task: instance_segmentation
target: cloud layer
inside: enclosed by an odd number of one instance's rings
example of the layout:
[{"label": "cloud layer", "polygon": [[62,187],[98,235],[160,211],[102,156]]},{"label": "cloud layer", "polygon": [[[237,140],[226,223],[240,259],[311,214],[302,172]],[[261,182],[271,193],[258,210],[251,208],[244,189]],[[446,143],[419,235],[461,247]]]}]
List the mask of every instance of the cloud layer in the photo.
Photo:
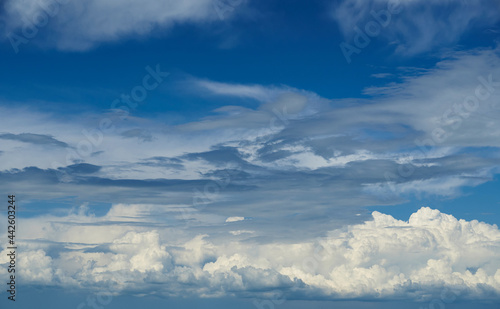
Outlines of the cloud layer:
[{"label": "cloud layer", "polygon": [[[234,105],[221,105],[208,116],[188,120],[176,125],[167,125],[157,119],[140,118],[131,113],[124,116],[115,110],[90,113],[83,123],[80,118],[69,116],[62,118],[28,109],[9,107],[11,116],[0,125],[1,139],[0,183],[8,192],[20,187],[27,189],[20,198],[34,203],[57,198],[62,202],[52,207],[96,201],[108,204],[171,204],[194,208],[196,215],[189,218],[200,229],[210,227],[215,217],[225,221],[228,217],[259,218],[259,229],[278,237],[299,239],[317,236],[327,229],[360,222],[368,218],[364,206],[399,204],[409,199],[432,197],[454,198],[460,195],[464,187],[478,185],[493,179],[500,163],[499,146],[500,57],[498,49],[479,49],[451,54],[433,68],[417,72],[407,68],[400,70],[397,82],[365,89],[367,98],[324,98],[314,93],[286,86],[242,85],[194,79],[183,85],[206,99],[231,99]],[[111,121],[113,129],[105,130],[99,125],[104,120]],[[247,234],[250,229],[238,227],[233,233]],[[298,232],[294,227],[299,224],[306,226],[305,232]],[[27,124],[22,129],[15,125],[22,121]]]},{"label": "cloud layer", "polygon": [[[154,214],[169,207],[160,205],[126,205],[116,204],[102,217],[89,215],[84,208],[61,217],[45,216],[24,220],[25,230],[19,245],[23,250],[19,260],[20,275],[24,283],[86,287],[90,288],[104,286],[112,293],[126,291],[139,294],[148,292],[153,284],[155,293],[172,296],[224,296],[233,295],[266,299],[279,294],[281,299],[313,299],[317,297],[325,299],[387,299],[402,298],[420,301],[438,295],[445,290],[455,299],[490,299],[500,296],[500,232],[497,226],[474,221],[458,220],[450,215],[425,207],[410,216],[409,221],[401,221],[378,212],[372,213],[372,219],[360,224],[347,226],[324,233],[321,237],[293,243],[272,240],[264,243],[253,240],[242,234],[229,234],[214,233],[193,235],[189,230],[171,227],[165,221],[179,213],[172,209],[168,215],[145,218],[143,214]],[[245,227],[246,221],[230,222],[230,229]],[[0,265],[8,262],[5,249],[0,256]],[[229,224],[221,220],[221,228]]]}]

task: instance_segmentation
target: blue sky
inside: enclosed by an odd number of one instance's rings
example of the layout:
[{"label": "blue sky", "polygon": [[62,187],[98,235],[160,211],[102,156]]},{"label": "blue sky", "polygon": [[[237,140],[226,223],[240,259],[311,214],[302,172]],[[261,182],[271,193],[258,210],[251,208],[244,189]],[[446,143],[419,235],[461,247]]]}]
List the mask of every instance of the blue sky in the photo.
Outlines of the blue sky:
[{"label": "blue sky", "polygon": [[[127,308],[138,302],[153,309],[168,306],[176,308],[303,308],[391,308],[402,307],[496,308],[500,298],[500,215],[498,211],[500,111],[500,4],[496,1],[384,1],[380,0],[306,1],[200,0],[172,1],[89,1],[84,4],[65,0],[5,1],[0,9],[2,69],[0,76],[0,183],[4,196],[15,191],[18,202],[19,281],[17,306],[30,309],[43,300],[53,308],[89,307],[92,296],[102,308]],[[6,214],[0,213],[0,276],[7,278]],[[5,291],[0,304],[9,305]]]}]

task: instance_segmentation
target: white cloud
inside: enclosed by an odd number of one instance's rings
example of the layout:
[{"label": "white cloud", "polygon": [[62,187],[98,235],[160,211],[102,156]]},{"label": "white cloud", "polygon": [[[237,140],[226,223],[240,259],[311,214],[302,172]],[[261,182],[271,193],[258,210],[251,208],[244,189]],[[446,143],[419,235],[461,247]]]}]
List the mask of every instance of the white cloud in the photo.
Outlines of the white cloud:
[{"label": "white cloud", "polygon": [[[116,235],[104,245],[91,250],[66,248],[58,253],[57,242],[64,246],[69,239],[63,241],[53,238],[43,238],[53,236],[50,232],[40,235],[43,240],[53,241],[49,257],[45,242],[31,241],[19,261],[24,282],[38,284],[62,284],[83,286],[113,282],[113,290],[147,288],[149,284],[164,283],[167,288],[159,292],[169,295],[191,295],[219,296],[242,293],[259,297],[264,293],[281,289],[286,297],[288,291],[300,292],[303,298],[320,294],[332,299],[341,298],[387,299],[402,297],[415,300],[424,300],[436,290],[450,288],[458,298],[471,299],[500,298],[500,231],[497,226],[475,221],[458,220],[452,216],[425,207],[410,216],[409,221],[402,221],[378,212],[372,214],[373,220],[328,232],[322,237],[294,243],[285,243],[269,238],[267,243],[259,243],[251,240],[228,238],[220,234],[195,236],[180,243],[168,227],[151,229],[130,225],[124,230],[117,224],[108,225],[102,233]],[[6,250],[2,250],[0,264],[7,264]],[[45,230],[54,228],[49,221],[45,221]],[[89,232],[99,227],[90,225]],[[90,236],[86,242],[94,243]],[[85,214],[79,214],[84,222]]]},{"label": "white cloud", "polygon": [[[15,1],[8,1],[4,4],[7,33],[11,31],[20,35],[23,28],[32,23],[39,25],[39,32],[45,32],[51,39],[44,43],[63,50],[86,50],[102,42],[116,41],[126,37],[131,37],[148,35],[159,29],[169,29],[176,24],[187,23],[205,23],[230,18],[239,8],[223,3],[216,8],[213,0],[195,0],[177,1],[173,0],[159,1],[116,0],[88,1],[82,3],[75,1],[50,0],[46,1],[30,0],[21,2]],[[51,23],[45,24],[35,22],[41,20],[41,16],[47,16]],[[42,9],[43,3],[48,4],[49,10]],[[241,2],[240,6],[245,2]]]},{"label": "white cloud", "polygon": [[436,177],[423,180],[421,179],[398,183],[394,182],[399,179],[397,175],[392,175],[387,177],[387,182],[383,183],[371,184],[365,185],[364,191],[371,194],[382,196],[386,195],[399,194],[403,195],[410,194],[414,194],[418,196],[422,194],[427,194],[436,196],[449,197],[457,196],[461,187],[468,186],[476,186],[482,184],[491,179],[491,176],[489,172],[484,172],[477,175],[460,175],[444,177]]},{"label": "white cloud", "polygon": [[243,221],[246,219],[243,217],[228,217],[225,222],[227,223],[230,222],[234,222]]},{"label": "white cloud", "polygon": [[252,85],[232,84],[217,82],[206,80],[197,80],[193,83],[202,89],[204,89],[215,95],[231,96],[254,99],[263,102],[269,101],[274,97],[283,92],[283,90],[276,88],[267,88],[260,85]]},{"label": "white cloud", "polygon": [[229,233],[235,236],[238,236],[244,234],[251,234],[255,233],[255,231],[243,230],[237,230],[233,231],[230,231]]},{"label": "white cloud", "polygon": [[[114,243],[110,246],[110,250],[119,254],[124,254],[127,256],[128,264],[123,268],[133,271],[137,270],[142,273],[149,271],[155,271],[157,272],[162,270],[165,262],[170,256],[165,250],[165,247],[159,244],[159,235],[155,230],[150,232],[139,233],[133,232],[129,232],[123,237],[112,242]],[[144,248],[148,248],[145,251]]]}]

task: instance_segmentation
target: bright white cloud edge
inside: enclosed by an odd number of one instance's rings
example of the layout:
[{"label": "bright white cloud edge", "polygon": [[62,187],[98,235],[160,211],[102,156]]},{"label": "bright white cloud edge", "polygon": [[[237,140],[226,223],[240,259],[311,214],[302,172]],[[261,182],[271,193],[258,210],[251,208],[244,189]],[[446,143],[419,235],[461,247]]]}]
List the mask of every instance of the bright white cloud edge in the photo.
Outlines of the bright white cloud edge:
[{"label": "bright white cloud edge", "polygon": [[[321,295],[329,299],[381,299],[404,298],[414,300],[424,300],[434,293],[446,288],[458,298],[471,299],[496,298],[500,297],[500,232],[497,226],[475,221],[458,220],[450,215],[425,207],[410,216],[409,221],[402,221],[378,212],[372,212],[373,220],[327,232],[323,237],[298,243],[282,243],[274,241],[265,244],[246,241],[241,237],[254,235],[249,233],[213,234],[199,234],[186,239],[185,230],[118,224],[127,218],[133,223],[144,221],[144,213],[151,212],[155,205],[120,205],[114,205],[105,217],[90,216],[83,210],[61,217],[44,216],[25,220],[26,230],[19,245],[23,250],[19,257],[19,275],[26,284],[84,287],[105,286],[116,294],[125,289],[143,293],[148,291],[171,296],[189,295],[214,297],[232,295],[250,295],[263,298],[266,292],[281,290],[290,297],[306,298]],[[0,253],[1,274],[6,276],[7,252],[6,248]]]}]

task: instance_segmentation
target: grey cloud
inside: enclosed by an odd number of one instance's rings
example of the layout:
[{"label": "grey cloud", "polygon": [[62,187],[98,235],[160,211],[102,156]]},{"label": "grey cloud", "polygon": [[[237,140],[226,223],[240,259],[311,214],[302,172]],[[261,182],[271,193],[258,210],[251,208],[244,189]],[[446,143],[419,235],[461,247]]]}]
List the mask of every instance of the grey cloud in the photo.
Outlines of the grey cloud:
[{"label": "grey cloud", "polygon": [[[238,115],[226,114],[182,125],[190,130],[172,130],[170,140],[179,140],[172,144],[183,148],[185,141],[204,141],[202,146],[189,144],[172,156],[166,156],[161,144],[155,144],[154,151],[117,162],[99,164],[103,156],[96,157],[93,165],[76,165],[58,170],[68,178],[58,182],[58,192],[47,193],[51,185],[59,180],[55,170],[31,168],[0,173],[0,183],[8,189],[20,185],[29,186],[29,197],[35,199],[70,196],[76,201],[95,200],[118,203],[189,204],[193,215],[186,219],[192,224],[192,232],[229,233],[219,225],[229,216],[253,217],[252,221],[235,223],[239,230],[257,230],[255,234],[243,236],[265,242],[275,237],[284,240],[319,235],[326,229],[360,221],[366,218],[365,206],[399,204],[410,198],[417,200],[428,196],[453,198],[459,195],[463,186],[474,186],[492,179],[500,164],[498,155],[500,127],[497,121],[480,121],[484,114],[496,118],[500,110],[491,110],[489,104],[500,98],[497,90],[463,121],[461,126],[449,129],[450,137],[433,145],[417,145],[416,140],[432,139],[433,130],[441,124],[441,119],[446,110],[469,95],[473,95],[480,75],[492,72],[494,82],[500,74],[500,63],[497,50],[480,50],[467,53],[461,52],[424,72],[412,72],[399,83],[383,89],[371,89],[372,98],[336,100],[318,99],[316,95],[288,88],[294,95],[277,97],[278,102],[267,102],[255,109],[238,109]],[[283,109],[291,99],[290,116],[277,127],[270,126],[269,119],[279,119],[271,110]],[[216,84],[234,97],[234,92],[228,84]],[[402,172],[410,166],[413,170],[407,175]],[[128,143],[125,139],[117,138],[117,143]],[[155,176],[147,177],[150,170]]]},{"label": "grey cloud", "polygon": [[157,156],[158,157],[154,157],[145,159],[141,162],[138,164],[149,166],[153,166],[164,167],[172,169],[181,170],[185,169],[183,163],[184,162],[180,159],[176,158],[163,157]]},{"label": "grey cloud", "polygon": [[231,147],[226,147],[221,146],[217,147],[213,147],[216,149],[201,153],[192,153],[182,156],[183,159],[190,160],[197,160],[201,159],[217,165],[224,165],[230,163],[235,163],[239,165],[242,165],[246,163],[241,157],[239,153],[237,148]]},{"label": "grey cloud", "polygon": [[137,138],[142,141],[145,142],[149,142],[153,141],[153,137],[151,132],[147,130],[141,129],[135,128],[137,129],[132,129],[122,132],[121,135],[122,136],[126,138]]},{"label": "grey cloud", "polygon": [[26,133],[15,134],[9,133],[0,134],[0,139],[13,140],[28,143],[40,145],[48,145],[60,147],[69,147],[67,144],[56,139],[53,136],[40,134]]},{"label": "grey cloud", "polygon": [[91,157],[95,157],[100,155],[104,153],[104,151],[97,151],[92,153],[91,152]]},{"label": "grey cloud", "polygon": [[[114,179],[92,176],[96,172],[100,171],[102,167],[88,164],[76,164],[64,168],[54,169],[42,169],[35,167],[28,167],[21,169],[16,169],[0,172],[0,184],[7,190],[17,191],[20,186],[31,189],[22,193],[24,199],[41,199],[72,196],[77,201],[99,200],[111,203],[121,202],[125,203],[134,202],[138,203],[147,200],[151,203],[161,203],[166,202],[193,205],[193,198],[196,190],[203,192],[206,185],[213,181],[206,179],[189,180],[177,179]],[[231,183],[224,187],[225,192],[247,191],[254,186],[250,184]],[[58,188],[57,192],[52,191],[55,184]]]},{"label": "grey cloud", "polygon": [[76,164],[68,166],[65,168],[65,172],[72,174],[92,174],[97,172],[101,170],[101,166],[98,166],[90,164],[84,163],[79,163],[81,164]]}]

